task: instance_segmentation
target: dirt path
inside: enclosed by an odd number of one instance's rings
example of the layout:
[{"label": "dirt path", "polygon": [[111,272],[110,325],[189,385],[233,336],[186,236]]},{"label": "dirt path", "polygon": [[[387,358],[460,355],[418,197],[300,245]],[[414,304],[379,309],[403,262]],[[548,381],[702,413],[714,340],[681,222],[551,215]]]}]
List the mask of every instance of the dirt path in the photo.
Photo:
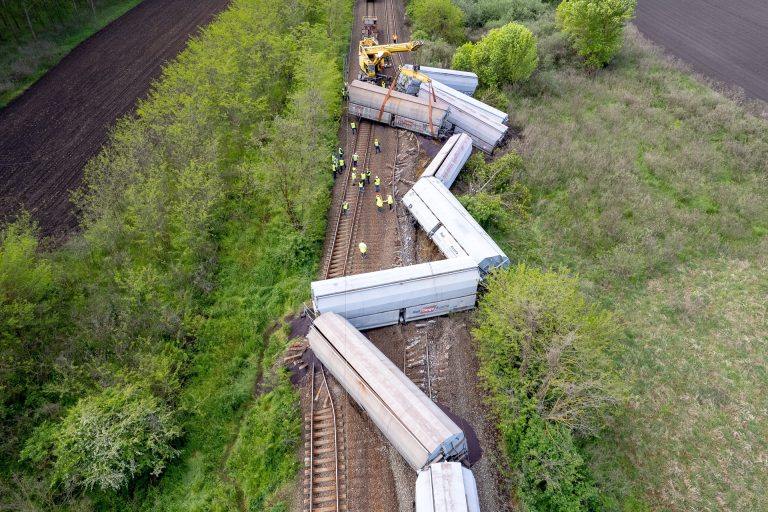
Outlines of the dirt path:
[{"label": "dirt path", "polygon": [[159,76],[163,63],[177,55],[184,47],[189,37],[227,6],[228,0],[146,0],[80,45],[26,92],[0,112],[0,221],[10,219],[22,208],[29,210],[40,224],[44,235],[61,235],[77,225],[69,198],[69,191],[81,183],[83,166],[102,146],[114,121],[134,108],[136,100],[146,94],[152,80]]},{"label": "dirt path", "polygon": [[639,0],[635,24],[644,35],[664,47],[667,51],[689,63],[696,71],[717,80],[743,88],[749,97],[768,101],[768,19],[768,2],[761,0]]}]

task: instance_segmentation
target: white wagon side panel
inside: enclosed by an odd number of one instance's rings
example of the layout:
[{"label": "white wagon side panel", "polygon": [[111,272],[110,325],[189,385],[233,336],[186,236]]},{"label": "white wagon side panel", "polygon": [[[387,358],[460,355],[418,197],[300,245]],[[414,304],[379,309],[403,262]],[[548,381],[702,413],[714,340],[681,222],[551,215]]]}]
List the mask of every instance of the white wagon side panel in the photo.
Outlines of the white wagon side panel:
[{"label": "white wagon side panel", "polygon": [[[495,268],[509,266],[509,259],[500,248],[442,183],[434,177],[420,178],[409,192],[405,194],[403,202],[421,225],[421,218],[429,218],[421,209],[428,208],[434,218],[437,218],[440,224],[437,229],[432,226],[432,238],[447,258],[454,258],[462,250],[461,255],[467,254],[474,259],[482,272],[488,272]],[[416,204],[420,209],[412,208]]]},{"label": "white wagon side panel", "polygon": [[467,445],[462,430],[366,338],[342,317],[333,313],[327,313],[317,317],[307,336],[311,349],[331,373],[365,411],[385,436],[412,467],[417,470],[436,460],[459,460],[467,455]]},{"label": "white wagon side panel", "polygon": [[334,312],[343,316],[358,329],[366,329],[398,323],[401,310],[422,312],[407,314],[405,319],[430,317],[471,308],[474,304],[480,277],[476,263],[470,258],[437,261],[313,282],[311,286],[314,310],[318,313]]}]

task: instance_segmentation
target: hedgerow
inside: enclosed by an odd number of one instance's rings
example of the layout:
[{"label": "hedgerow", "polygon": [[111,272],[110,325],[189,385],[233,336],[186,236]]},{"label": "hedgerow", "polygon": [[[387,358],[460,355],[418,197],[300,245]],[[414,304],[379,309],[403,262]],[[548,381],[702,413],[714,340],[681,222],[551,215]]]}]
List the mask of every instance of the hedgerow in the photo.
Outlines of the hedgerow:
[{"label": "hedgerow", "polygon": [[[2,393],[2,465],[0,469],[0,508],[31,502],[46,509],[54,502],[101,509],[232,509],[244,491],[246,500],[264,501],[292,473],[295,463],[294,447],[298,433],[283,426],[296,412],[297,397],[281,385],[254,398],[254,382],[280,351],[281,344],[267,354],[263,332],[304,298],[319,259],[332,176],[319,163],[336,144],[337,119],[340,114],[341,56],[351,24],[351,4],[348,0],[284,3],[259,0],[237,0],[170,65],[134,114],[118,122],[104,151],[86,167],[84,188],[74,197],[82,215],[82,230],[60,249],[37,253],[33,225],[7,226],[0,250],[0,268],[22,269],[0,278],[2,306],[14,309],[18,328],[5,331],[0,374],[12,376]],[[241,420],[262,413],[260,431],[275,428],[272,453],[288,471],[275,475],[250,474],[247,466],[228,464],[228,445],[237,437]],[[96,467],[89,463],[93,446],[113,446],[109,467]],[[11,364],[29,352],[39,354],[31,367],[15,370]],[[162,428],[163,435],[143,438],[145,421]],[[103,440],[94,445],[93,417],[105,427]],[[48,310],[56,313],[43,331],[35,327]],[[136,413],[126,424],[117,409]],[[284,182],[289,184],[284,195],[273,191]],[[246,432],[254,429],[252,420],[245,421]],[[59,486],[37,485],[42,480]]]},{"label": "hedgerow", "polygon": [[488,402],[498,422],[502,446],[518,497],[529,510],[600,510],[601,497],[576,446],[575,438],[593,435],[608,424],[613,408],[623,396],[623,390],[614,363],[617,346],[618,327],[610,314],[590,305],[578,290],[578,279],[565,272],[543,271],[520,264],[511,270],[498,272],[489,279],[486,293],[480,302],[476,327],[473,332],[480,363],[480,378],[488,393]]}]

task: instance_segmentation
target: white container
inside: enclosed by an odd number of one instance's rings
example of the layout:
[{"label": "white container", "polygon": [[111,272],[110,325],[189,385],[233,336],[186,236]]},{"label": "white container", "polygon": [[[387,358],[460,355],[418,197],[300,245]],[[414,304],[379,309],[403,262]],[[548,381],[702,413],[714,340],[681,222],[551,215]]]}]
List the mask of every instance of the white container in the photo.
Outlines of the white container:
[{"label": "white container", "polygon": [[417,478],[415,492],[415,512],[480,512],[480,507],[475,478],[469,469],[456,462],[433,463],[420,472]]},{"label": "white container", "polygon": [[341,315],[356,328],[361,330],[396,324],[400,321],[408,321],[442,315],[474,308],[480,276],[476,263],[469,257],[462,259],[450,259],[312,282],[311,286],[313,306],[316,313],[321,314],[331,312]]},{"label": "white container", "polygon": [[[420,66],[420,72],[434,80],[437,80],[446,85],[466,95],[472,96],[478,85],[478,78],[476,74],[471,72],[440,68]],[[413,65],[407,64],[402,67],[413,69]]]},{"label": "white container", "polygon": [[432,176],[438,179],[448,188],[450,188],[471,154],[473,146],[473,141],[467,134],[455,134],[449,138],[421,175],[423,177],[428,177]]},{"label": "white container", "polygon": [[326,313],[317,317],[307,335],[312,352],[325,366],[347,392],[366,412],[372,421],[412,468],[418,471],[434,462],[465,460],[469,451],[463,431],[380,351],[344,318],[334,313]]},{"label": "white container", "polygon": [[441,181],[434,177],[422,177],[416,183],[403,197],[403,203],[417,221],[447,258],[458,258],[468,255],[475,261],[482,273],[487,273],[497,268],[507,268],[510,264],[510,260],[496,243],[474,219],[454,196],[450,192]]}]

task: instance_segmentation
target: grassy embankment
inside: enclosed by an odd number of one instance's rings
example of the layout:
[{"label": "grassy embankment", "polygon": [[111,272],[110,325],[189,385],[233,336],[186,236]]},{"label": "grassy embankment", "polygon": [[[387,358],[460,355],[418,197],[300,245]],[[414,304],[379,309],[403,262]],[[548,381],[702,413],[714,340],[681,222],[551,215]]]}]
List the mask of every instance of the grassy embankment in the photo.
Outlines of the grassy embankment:
[{"label": "grassy embankment", "polygon": [[9,7],[2,24],[4,34],[0,39],[0,108],[6,105],[39,79],[79,44],[141,2],[143,0],[102,0],[93,2],[93,10],[90,3],[76,1],[43,3],[31,7],[30,20],[35,31],[34,34],[30,31],[24,11],[19,4],[14,10]]},{"label": "grassy embankment", "polygon": [[[284,373],[273,366],[288,337],[279,319],[305,299],[320,257],[331,181],[325,157],[336,144],[342,60],[351,25],[351,4],[347,0],[292,4],[254,0],[237,0],[168,67],[134,117],[119,122],[106,149],[86,169],[86,190],[78,200],[84,212],[83,231],[55,253],[34,253],[34,235],[25,223],[5,229],[0,260],[1,315],[11,327],[0,332],[6,342],[0,354],[0,372],[8,380],[2,391],[3,460],[0,504],[10,507],[139,510],[283,510],[292,499],[297,477],[300,424],[297,398]],[[160,478],[140,473],[117,491],[101,490],[103,478],[90,485],[81,474],[102,476],[105,469],[62,441],[73,434],[61,427],[76,408],[87,411],[103,408],[110,391],[128,386],[168,411],[185,433],[173,445],[179,456],[170,459]],[[122,440],[106,438],[93,445],[98,449]],[[134,456],[121,451],[118,458]]]},{"label": "grassy embankment", "polygon": [[566,266],[580,273],[583,288],[592,298],[617,311],[625,326],[619,368],[631,394],[613,427],[585,447],[595,479],[620,510],[761,510],[768,507],[762,484],[768,477],[764,461],[768,454],[768,434],[764,406],[768,393],[765,377],[768,331],[768,185],[765,172],[768,159],[768,122],[754,117],[742,106],[696,81],[686,70],[670,62],[631,27],[627,30],[624,47],[612,64],[590,76],[581,69],[555,29],[550,15],[530,24],[539,39],[541,67],[528,83],[506,91],[511,101],[511,123],[522,131],[514,145],[525,161],[519,180],[532,192],[531,243],[510,252],[517,258],[546,267]]},{"label": "grassy embankment", "polygon": [[[521,134],[510,146],[522,155],[522,165],[513,167],[513,181],[531,194],[510,213],[501,210],[504,202],[464,198],[514,260],[545,268],[568,268],[579,272],[582,290],[593,300],[616,311],[623,327],[617,364],[630,393],[611,427],[594,440],[579,443],[595,481],[608,500],[600,506],[620,510],[762,510],[768,507],[761,483],[768,479],[765,463],[768,450],[764,405],[768,392],[765,382],[768,287],[768,184],[765,173],[768,156],[768,122],[749,114],[749,109],[697,81],[686,68],[671,62],[630,27],[619,55],[606,68],[588,74],[562,34],[556,30],[551,7],[537,0],[508,0],[497,2],[459,1],[473,39],[506,22],[520,19],[538,35],[539,69],[528,82],[496,91],[480,90],[478,94],[502,105],[509,101],[510,122]],[[455,47],[436,36],[423,61],[444,65]],[[506,5],[502,15],[496,7]]]}]

